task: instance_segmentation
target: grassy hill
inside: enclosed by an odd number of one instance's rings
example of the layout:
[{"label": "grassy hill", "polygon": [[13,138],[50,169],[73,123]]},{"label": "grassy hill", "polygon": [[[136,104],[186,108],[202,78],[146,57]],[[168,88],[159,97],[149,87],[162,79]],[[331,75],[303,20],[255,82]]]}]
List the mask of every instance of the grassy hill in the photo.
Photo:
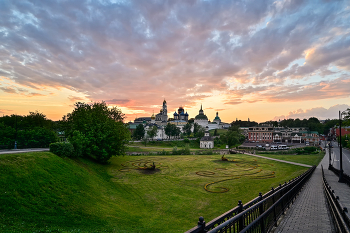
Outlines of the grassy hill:
[{"label": "grassy hill", "polygon": [[[100,165],[82,158],[73,160],[56,156],[49,152],[32,152],[23,154],[0,155],[0,232],[183,232],[195,226],[199,216],[204,216],[206,221],[210,220],[237,205],[238,200],[246,202],[257,196],[259,192],[266,192],[271,188],[298,175],[307,169],[301,167],[239,155],[226,155],[229,159],[234,161],[227,162],[221,161],[220,156],[138,156],[122,156],[112,158],[110,165]],[[153,171],[140,169],[155,162],[157,170]],[[210,186],[204,187],[211,182],[215,182]],[[229,180],[218,183],[224,178]],[[228,191],[222,192],[225,187]]]}]

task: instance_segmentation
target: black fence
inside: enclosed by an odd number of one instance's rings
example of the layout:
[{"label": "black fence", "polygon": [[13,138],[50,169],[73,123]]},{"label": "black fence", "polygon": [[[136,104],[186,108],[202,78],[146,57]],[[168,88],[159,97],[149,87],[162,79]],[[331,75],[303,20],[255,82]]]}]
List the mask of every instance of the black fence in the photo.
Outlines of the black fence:
[{"label": "black fence", "polygon": [[324,176],[323,165],[322,167],[323,187],[327,201],[332,217],[337,232],[339,232],[350,233],[350,216],[346,207],[345,207],[338,201],[339,197],[334,195],[334,190],[332,190]]},{"label": "black fence", "polygon": [[[350,176],[343,172],[342,178],[345,183],[350,186]],[[329,165],[329,170],[333,171],[339,178],[340,172],[341,171],[335,168],[330,164]]]},{"label": "black fence", "polygon": [[296,197],[307,180],[308,180],[315,169],[315,166],[301,175],[295,178],[287,183],[281,184],[275,189],[273,188],[268,192],[263,195],[260,192],[259,196],[244,205],[239,200],[238,206],[207,223],[205,223],[204,218],[200,216],[197,226],[184,233],[201,233],[208,232],[212,233],[217,232],[233,233],[240,232],[267,232],[277,225],[277,222],[280,216],[284,214],[285,210],[293,203]]}]

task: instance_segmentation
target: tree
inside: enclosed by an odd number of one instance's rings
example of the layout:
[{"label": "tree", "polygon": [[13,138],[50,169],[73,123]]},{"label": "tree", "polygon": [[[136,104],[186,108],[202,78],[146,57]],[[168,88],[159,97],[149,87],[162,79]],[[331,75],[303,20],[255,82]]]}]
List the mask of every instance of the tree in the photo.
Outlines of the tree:
[{"label": "tree", "polygon": [[165,133],[168,137],[169,139],[172,135],[172,127],[173,129],[172,125],[174,124],[168,123],[167,124],[164,129]]},{"label": "tree", "polygon": [[191,130],[192,126],[190,123],[187,123],[183,128],[184,134],[188,136],[190,136],[192,132]]},{"label": "tree", "polygon": [[147,134],[149,137],[150,138],[153,140],[153,139],[157,134],[158,129],[157,126],[154,126],[148,130],[147,133]]},{"label": "tree", "polygon": [[145,130],[143,124],[139,124],[139,126],[138,124],[134,132],[133,133],[133,138],[137,140],[141,140],[145,135]]},{"label": "tree", "polygon": [[238,126],[234,125],[231,125],[226,133],[220,136],[220,139],[224,142],[230,147],[243,142],[245,139],[244,135],[241,132],[241,131]]},{"label": "tree", "polygon": [[173,134],[174,136],[179,137],[181,133],[181,130],[178,126],[177,128],[174,124],[175,127],[173,129]]},{"label": "tree", "polygon": [[77,102],[79,103],[75,103],[75,108],[72,113],[67,114],[62,120],[65,133],[68,138],[73,138],[77,135],[76,131],[79,131],[79,140],[75,141],[83,140],[82,151],[82,156],[90,157],[101,163],[107,162],[111,156],[116,155],[124,154],[125,150],[125,144],[130,137],[130,133],[122,121],[124,119],[124,115],[121,110],[115,107],[111,108],[108,107],[105,102],[85,103]]},{"label": "tree", "polygon": [[214,136],[218,136],[218,133],[216,128],[214,131]]},{"label": "tree", "polygon": [[147,136],[146,136],[142,138],[142,140],[145,145],[146,146],[148,142],[149,141]]},{"label": "tree", "polygon": [[193,129],[193,133],[196,138],[198,136],[196,136],[198,131],[201,127],[198,123],[194,123]]},{"label": "tree", "polygon": [[204,136],[205,132],[204,128],[200,126],[199,127],[195,135],[195,137],[200,138],[202,138]]}]

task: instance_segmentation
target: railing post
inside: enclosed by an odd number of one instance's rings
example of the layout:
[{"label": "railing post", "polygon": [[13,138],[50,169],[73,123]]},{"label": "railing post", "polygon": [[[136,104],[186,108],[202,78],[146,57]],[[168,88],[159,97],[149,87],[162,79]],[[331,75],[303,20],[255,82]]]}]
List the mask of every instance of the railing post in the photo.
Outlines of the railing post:
[{"label": "railing post", "polygon": [[[277,227],[276,214],[275,205],[273,208],[274,219],[274,223],[275,227]],[[272,197],[273,205],[275,202],[274,188],[272,187],[271,189],[273,194]]]},{"label": "railing post", "polygon": [[[239,231],[242,231],[244,228],[243,220],[243,216],[239,219],[238,223],[239,221],[239,225],[238,227]],[[243,205],[241,200],[239,200],[238,203],[238,214],[242,212],[243,210]]]},{"label": "railing post", "polygon": [[199,229],[200,227],[200,231],[198,232],[203,233],[205,233],[205,222],[203,217],[201,217],[203,216],[199,217],[198,226]]},{"label": "railing post", "polygon": [[[260,217],[264,212],[264,203],[262,201],[263,199],[261,191],[259,194],[259,211]],[[264,219],[262,216],[260,223],[261,232],[264,233],[265,233],[265,228]]]}]

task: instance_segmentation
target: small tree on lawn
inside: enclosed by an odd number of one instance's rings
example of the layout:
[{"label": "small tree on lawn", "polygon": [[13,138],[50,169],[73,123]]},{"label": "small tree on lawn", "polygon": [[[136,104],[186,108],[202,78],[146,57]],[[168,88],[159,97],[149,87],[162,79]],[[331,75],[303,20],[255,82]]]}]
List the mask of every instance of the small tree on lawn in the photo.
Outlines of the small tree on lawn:
[{"label": "small tree on lawn", "polygon": [[154,126],[148,130],[147,133],[148,137],[152,139],[153,141],[153,139],[157,134],[158,129],[157,126]]},{"label": "small tree on lawn", "polygon": [[134,132],[133,133],[133,138],[137,140],[141,140],[145,135],[145,130],[143,124],[139,124],[139,126],[138,124]]},{"label": "small tree on lawn", "polygon": [[184,134],[188,136],[190,136],[192,132],[191,131],[192,125],[189,123],[187,123],[183,128]]}]

